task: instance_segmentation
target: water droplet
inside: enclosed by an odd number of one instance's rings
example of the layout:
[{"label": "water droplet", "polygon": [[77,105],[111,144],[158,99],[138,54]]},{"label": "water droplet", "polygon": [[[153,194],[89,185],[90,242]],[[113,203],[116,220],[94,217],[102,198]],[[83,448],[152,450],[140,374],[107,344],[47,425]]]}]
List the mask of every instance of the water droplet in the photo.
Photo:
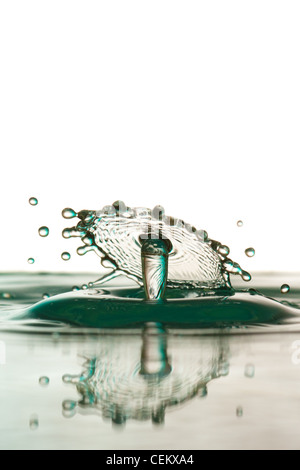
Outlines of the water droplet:
[{"label": "water droplet", "polygon": [[76,413],[76,408],[77,404],[75,401],[69,400],[65,400],[62,404],[62,408],[63,416],[66,418],[72,418]]},{"label": "water droplet", "polygon": [[255,254],[255,249],[251,247],[250,247],[245,250],[245,254],[249,257],[253,257]]},{"label": "water droplet", "polygon": [[31,197],[29,200],[29,204],[33,206],[36,206],[38,203],[38,199],[34,197]]},{"label": "water droplet", "polygon": [[88,284],[88,288],[93,288],[94,287],[94,283],[93,282],[89,282]]},{"label": "water droplet", "polygon": [[220,254],[225,257],[229,255],[230,251],[229,247],[225,245],[220,245],[217,250],[219,254]]},{"label": "water droplet", "polygon": [[48,377],[44,376],[42,377],[40,377],[39,380],[39,384],[44,387],[49,385],[50,381],[50,379]]},{"label": "water droplet", "polygon": [[252,277],[251,277],[250,273],[249,273],[245,271],[243,271],[242,274],[242,279],[247,282],[250,281],[251,281]]},{"label": "water droplet", "polygon": [[154,207],[152,211],[152,216],[153,218],[158,220],[162,220],[165,214],[165,209],[160,205],[158,205]]},{"label": "water droplet", "polygon": [[281,293],[284,293],[285,294],[290,292],[290,286],[287,284],[283,284],[281,287]]},{"label": "water droplet", "polygon": [[87,284],[83,284],[81,287],[82,290],[87,290],[88,289],[88,285]]},{"label": "water droplet", "polygon": [[65,400],[62,405],[63,409],[66,411],[71,411],[75,409],[77,404],[75,401],[69,400]]},{"label": "water droplet", "polygon": [[62,232],[62,234],[63,238],[67,239],[71,237],[71,230],[69,228],[65,228]]},{"label": "water droplet", "polygon": [[65,374],[62,378],[62,379],[65,384],[69,384],[74,383],[74,379],[76,382],[76,376],[68,375],[70,374]]},{"label": "water droplet", "polygon": [[77,286],[73,286],[72,289],[72,291],[78,291],[81,289]]},{"label": "water droplet", "polygon": [[65,261],[66,261],[70,260],[71,256],[69,252],[64,252],[61,254],[61,258]]},{"label": "water droplet", "polygon": [[245,367],[245,369],[244,373],[245,377],[249,378],[253,378],[255,375],[255,366],[252,364],[248,364]]},{"label": "water droplet", "polygon": [[45,226],[43,226],[39,228],[38,231],[39,235],[42,237],[47,237],[49,234],[49,228]]},{"label": "water droplet", "polygon": [[28,258],[27,262],[29,263],[27,264],[34,264],[35,262],[34,258]]},{"label": "water droplet", "polygon": [[62,212],[62,216],[66,219],[71,219],[77,217],[77,214],[73,209],[69,208],[64,208]]},{"label": "water droplet", "polygon": [[12,297],[10,293],[4,292],[6,293],[2,293],[1,296],[2,298],[7,299],[11,299]]},{"label": "water droplet", "polygon": [[219,365],[219,375],[224,377],[229,375],[230,369],[230,365],[228,361],[222,361]]},{"label": "water droplet", "polygon": [[242,220],[238,220],[237,222],[237,226],[240,227],[244,226],[243,225],[243,221]]},{"label": "water droplet", "polygon": [[236,416],[239,418],[243,417],[243,409],[240,405],[238,408],[237,406],[236,412]]},{"label": "water droplet", "polygon": [[115,201],[112,206],[113,206],[116,212],[116,214],[121,214],[126,212],[127,208],[126,204],[122,201],[118,200],[119,201]]},{"label": "water droplet", "polygon": [[29,426],[31,431],[34,431],[38,429],[39,425],[39,420],[37,415],[33,415],[30,417]]},{"label": "water droplet", "polygon": [[197,238],[201,241],[206,241],[208,238],[208,233],[204,230],[197,230],[196,233]]},{"label": "water droplet", "polygon": [[43,300],[44,299],[50,298],[50,295],[48,293],[44,293],[42,296]]}]

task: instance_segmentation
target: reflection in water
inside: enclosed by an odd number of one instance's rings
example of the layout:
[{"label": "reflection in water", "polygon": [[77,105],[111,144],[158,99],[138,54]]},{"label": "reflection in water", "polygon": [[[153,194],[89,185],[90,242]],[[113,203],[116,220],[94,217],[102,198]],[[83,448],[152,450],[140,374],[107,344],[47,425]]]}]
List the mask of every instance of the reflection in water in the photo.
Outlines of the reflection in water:
[{"label": "reflection in water", "polygon": [[142,345],[134,348],[128,337],[111,337],[103,336],[99,343],[99,349],[96,355],[85,356],[84,368],[81,374],[77,376],[65,375],[63,379],[64,383],[74,385],[81,398],[77,401],[67,400],[62,403],[64,416],[70,418],[77,412],[84,414],[96,413],[117,425],[124,425],[127,420],[147,421],[151,419],[154,424],[163,424],[165,417],[166,411],[173,409],[197,396],[201,399],[207,395],[207,384],[212,380],[229,374],[229,350],[226,338],[221,336],[194,338],[188,336],[180,337],[169,336],[159,323],[147,323],[144,328],[142,335]]}]

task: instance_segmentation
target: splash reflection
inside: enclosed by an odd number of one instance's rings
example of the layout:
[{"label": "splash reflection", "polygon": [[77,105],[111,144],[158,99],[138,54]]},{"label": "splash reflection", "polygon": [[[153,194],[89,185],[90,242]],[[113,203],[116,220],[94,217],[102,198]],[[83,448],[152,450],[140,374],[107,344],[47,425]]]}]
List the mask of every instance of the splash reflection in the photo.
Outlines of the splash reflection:
[{"label": "splash reflection", "polygon": [[97,346],[97,353],[93,355],[87,354],[84,359],[83,370],[80,375],[64,375],[63,383],[75,386],[80,396],[78,401],[66,399],[62,404],[63,414],[66,418],[72,418],[77,412],[82,415],[91,414],[96,414],[115,425],[122,426],[129,420],[145,421],[150,420],[156,425],[164,424],[166,413],[193,399],[206,397],[208,383],[215,379],[229,374],[229,349],[226,337],[219,336],[209,337],[169,336],[164,328],[159,323],[147,323],[144,327],[141,337],[141,342],[130,341],[130,336],[124,337],[103,336]]}]

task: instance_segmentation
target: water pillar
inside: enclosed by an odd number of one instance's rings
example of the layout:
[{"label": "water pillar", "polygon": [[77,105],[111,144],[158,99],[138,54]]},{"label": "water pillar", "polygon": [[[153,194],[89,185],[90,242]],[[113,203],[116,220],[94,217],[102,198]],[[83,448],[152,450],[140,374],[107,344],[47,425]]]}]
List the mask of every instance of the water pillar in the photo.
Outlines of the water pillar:
[{"label": "water pillar", "polygon": [[143,241],[141,250],[142,264],[143,280],[146,298],[148,300],[159,300],[163,299],[166,287],[168,276],[168,260],[170,249],[170,244],[169,240],[156,238],[158,239],[147,239]]}]

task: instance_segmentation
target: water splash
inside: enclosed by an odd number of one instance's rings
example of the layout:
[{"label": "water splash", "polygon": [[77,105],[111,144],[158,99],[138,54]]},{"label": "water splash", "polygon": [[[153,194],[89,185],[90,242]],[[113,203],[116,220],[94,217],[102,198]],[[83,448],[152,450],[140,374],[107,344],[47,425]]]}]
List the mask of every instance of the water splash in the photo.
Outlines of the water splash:
[{"label": "water splash", "polygon": [[[169,245],[168,264],[168,277],[166,283],[167,287],[189,287],[208,288],[231,287],[230,280],[230,274],[239,274],[246,282],[251,279],[250,274],[242,269],[239,264],[228,258],[230,251],[228,247],[215,240],[209,238],[206,230],[198,230],[193,226],[181,220],[166,215],[162,206],[157,206],[152,210],[142,207],[132,208],[128,207],[121,201],[117,201],[111,205],[105,206],[100,211],[82,210],[77,214],[74,210],[68,208],[63,210],[63,215],[73,217],[77,216],[80,220],[76,227],[66,228],[63,232],[64,238],[80,237],[84,245],[77,249],[78,254],[83,255],[92,250],[100,257],[102,266],[111,268],[111,272],[103,276],[97,281],[98,285],[122,274],[134,280],[141,286],[145,280],[141,258],[142,244],[147,240],[168,240]],[[149,269],[153,269],[153,263],[149,265]],[[155,275],[159,274],[154,269]]]}]

